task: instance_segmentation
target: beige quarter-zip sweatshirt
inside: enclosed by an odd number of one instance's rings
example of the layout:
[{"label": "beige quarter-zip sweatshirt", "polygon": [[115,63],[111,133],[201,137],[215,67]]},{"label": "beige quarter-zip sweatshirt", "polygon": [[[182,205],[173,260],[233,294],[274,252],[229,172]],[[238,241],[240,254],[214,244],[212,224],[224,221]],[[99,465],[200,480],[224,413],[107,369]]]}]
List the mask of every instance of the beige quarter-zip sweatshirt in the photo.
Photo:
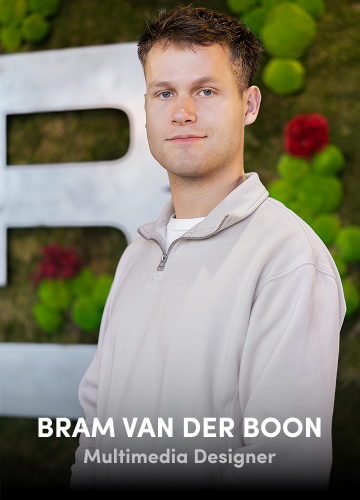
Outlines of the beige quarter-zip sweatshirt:
[{"label": "beige quarter-zip sweatshirt", "polygon": [[[327,487],[332,459],[331,428],[338,358],[339,336],[346,309],[340,277],[328,249],[309,226],[281,203],[271,198],[256,173],[246,173],[246,179],[212,210],[206,218],[173,242],[165,254],[165,228],[175,208],[170,200],[156,220],[140,227],[138,236],[126,249],[119,263],[103,316],[96,355],[80,383],[79,396],[90,432],[94,416],[104,425],[112,417],[116,436],[98,434],[94,437],[81,436],[72,471],[71,488],[182,488],[209,488],[213,483],[232,488]],[[184,437],[184,422],[186,418],[196,419],[202,428],[192,437]],[[245,419],[257,419],[259,433],[247,436],[244,432]],[[173,436],[158,431],[158,419],[173,423]],[[307,418],[313,423],[320,422],[320,436],[306,430]],[[235,423],[230,434],[220,431],[220,420]],[[174,454],[175,463],[165,463],[155,458],[165,453]],[[155,434],[138,432],[143,422],[151,422]],[[135,427],[132,437],[128,436],[124,420]],[[141,463],[131,463],[132,454],[143,454]],[[128,455],[130,463],[120,463],[120,451]],[[100,459],[83,461],[86,455],[94,457],[97,449]],[[206,423],[213,426],[207,433],[203,431]],[[282,431],[275,435],[277,421]],[[194,419],[188,430],[195,431]],[[285,421],[290,436],[283,431]],[[303,430],[295,437],[302,424]]]}]

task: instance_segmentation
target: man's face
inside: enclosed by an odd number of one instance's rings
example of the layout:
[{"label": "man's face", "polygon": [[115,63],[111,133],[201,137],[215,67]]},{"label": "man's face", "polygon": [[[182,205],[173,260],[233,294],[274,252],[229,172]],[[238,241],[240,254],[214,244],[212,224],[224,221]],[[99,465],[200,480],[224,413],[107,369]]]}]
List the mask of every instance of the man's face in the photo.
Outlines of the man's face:
[{"label": "man's face", "polygon": [[248,96],[251,88],[240,95],[236,81],[230,65],[230,51],[217,43],[207,47],[181,48],[169,44],[165,50],[158,46],[153,47],[149,52],[145,68],[147,91],[145,96],[146,126],[150,150],[155,159],[171,174],[185,178],[197,178],[212,177],[224,169],[238,169],[242,173],[244,125],[255,120],[256,116],[246,122],[246,114],[248,110]]}]

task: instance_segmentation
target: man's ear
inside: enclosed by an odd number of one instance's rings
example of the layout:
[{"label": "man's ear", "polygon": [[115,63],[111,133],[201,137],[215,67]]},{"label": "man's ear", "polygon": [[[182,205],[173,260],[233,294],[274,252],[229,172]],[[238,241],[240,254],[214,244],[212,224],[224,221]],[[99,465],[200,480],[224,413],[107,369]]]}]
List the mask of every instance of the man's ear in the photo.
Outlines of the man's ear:
[{"label": "man's ear", "polygon": [[246,91],[244,96],[245,108],[244,126],[253,123],[256,119],[259,111],[261,100],[261,94],[259,88],[255,86],[250,86]]}]

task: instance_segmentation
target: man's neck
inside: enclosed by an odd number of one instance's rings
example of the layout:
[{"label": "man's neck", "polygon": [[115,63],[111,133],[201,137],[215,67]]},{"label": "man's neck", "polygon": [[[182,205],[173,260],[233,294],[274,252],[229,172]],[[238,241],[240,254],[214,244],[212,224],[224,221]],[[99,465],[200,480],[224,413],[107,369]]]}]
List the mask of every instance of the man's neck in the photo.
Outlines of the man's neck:
[{"label": "man's neck", "polygon": [[244,172],[237,174],[227,178],[209,180],[205,183],[200,179],[196,180],[192,179],[184,179],[169,173],[169,178],[172,197],[175,213],[177,219],[185,219],[205,217],[225,198],[246,179]]}]

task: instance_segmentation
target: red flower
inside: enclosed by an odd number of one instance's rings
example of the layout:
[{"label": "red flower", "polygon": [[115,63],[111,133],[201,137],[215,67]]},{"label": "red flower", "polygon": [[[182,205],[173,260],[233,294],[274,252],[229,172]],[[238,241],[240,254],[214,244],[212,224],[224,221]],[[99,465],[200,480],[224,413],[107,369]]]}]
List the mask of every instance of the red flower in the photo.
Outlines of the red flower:
[{"label": "red flower", "polygon": [[44,279],[71,278],[80,272],[81,265],[79,259],[74,249],[62,249],[57,243],[53,243],[48,246],[41,249],[41,254],[43,255],[43,259],[39,264],[38,270],[30,276],[33,281],[37,283]]},{"label": "red flower", "polygon": [[297,115],[287,123],[284,133],[284,147],[285,151],[294,156],[301,157],[308,159],[326,146],[329,142],[329,125],[327,119],[322,115],[314,113],[312,114]]}]

